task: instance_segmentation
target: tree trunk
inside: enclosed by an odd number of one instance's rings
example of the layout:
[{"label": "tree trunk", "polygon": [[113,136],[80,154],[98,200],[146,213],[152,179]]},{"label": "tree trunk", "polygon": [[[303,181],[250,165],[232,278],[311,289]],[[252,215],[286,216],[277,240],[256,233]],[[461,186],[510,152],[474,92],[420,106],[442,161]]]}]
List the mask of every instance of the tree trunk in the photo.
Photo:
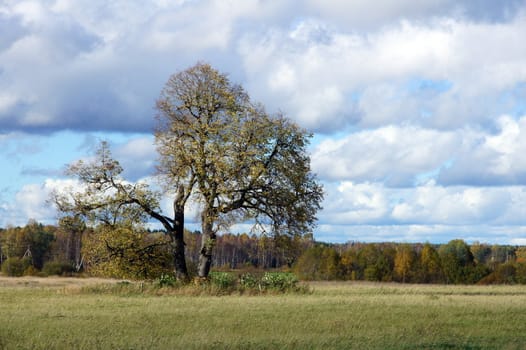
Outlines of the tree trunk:
[{"label": "tree trunk", "polygon": [[189,276],[186,263],[185,251],[184,232],[184,206],[179,205],[175,204],[174,207],[174,220],[173,227],[174,229],[170,236],[171,236],[172,240],[172,252],[174,267],[174,271],[176,279],[180,280],[185,282],[189,280]]},{"label": "tree trunk", "polygon": [[185,256],[185,246],[184,241],[182,237],[178,237],[178,234],[174,234],[172,244],[172,252],[174,267],[174,271],[176,279],[183,281],[188,281],[189,279]]},{"label": "tree trunk", "polygon": [[212,262],[212,258],[213,248],[215,244],[216,240],[216,236],[213,230],[213,224],[210,215],[206,215],[208,214],[205,210],[202,216],[202,236],[201,247],[198,266],[198,278],[208,278]]}]

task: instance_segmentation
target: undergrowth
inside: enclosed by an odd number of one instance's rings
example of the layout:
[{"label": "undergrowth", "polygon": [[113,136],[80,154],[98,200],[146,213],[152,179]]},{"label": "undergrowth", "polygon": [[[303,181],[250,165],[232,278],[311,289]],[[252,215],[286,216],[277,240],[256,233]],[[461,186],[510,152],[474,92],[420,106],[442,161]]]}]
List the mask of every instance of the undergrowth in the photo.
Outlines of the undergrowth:
[{"label": "undergrowth", "polygon": [[101,294],[113,294],[125,296],[136,295],[170,295],[203,296],[242,295],[291,294],[306,294],[312,292],[308,286],[299,284],[297,277],[293,273],[275,272],[266,272],[262,274],[245,273],[238,275],[228,272],[212,272],[207,280],[195,278],[192,282],[184,283],[177,280],[171,275],[163,275],[155,281],[123,281],[111,284],[108,283],[84,286],[77,288],[65,288],[61,291],[66,294],[78,293]]}]

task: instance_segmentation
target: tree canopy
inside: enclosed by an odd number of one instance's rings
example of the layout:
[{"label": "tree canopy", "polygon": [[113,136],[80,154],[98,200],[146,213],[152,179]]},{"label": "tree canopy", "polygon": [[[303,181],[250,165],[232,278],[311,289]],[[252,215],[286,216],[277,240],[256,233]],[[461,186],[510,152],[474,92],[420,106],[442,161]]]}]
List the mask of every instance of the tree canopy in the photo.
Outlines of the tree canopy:
[{"label": "tree canopy", "polygon": [[[153,191],[145,183],[131,183],[122,178],[122,167],[112,157],[107,143],[102,143],[94,160],[87,162],[80,161],[68,167],[68,174],[75,176],[83,185],[84,190],[64,195],[54,194],[54,200],[61,211],[70,213],[107,226],[123,225],[129,228],[150,219],[158,221],[164,227],[171,243],[175,270],[177,278],[188,278],[184,248],[184,211],[189,199],[197,204],[201,214],[202,238],[198,273],[199,277],[208,277],[217,232],[228,229],[233,223],[250,223],[261,232],[273,236],[285,235],[294,236],[311,233],[323,196],[323,190],[311,170],[307,147],[311,135],[281,114],[269,115],[261,104],[253,103],[242,87],[231,82],[226,74],[220,73],[207,64],[198,64],[171,76],[162,91],[156,105],[158,110],[155,140],[159,156],[158,174],[162,180],[164,193]],[[162,213],[159,204],[161,195],[173,195],[173,216]]]},{"label": "tree canopy", "polygon": [[311,135],[280,114],[270,116],[261,105],[253,103],[241,86],[231,83],[226,75],[220,73],[207,64],[199,64],[170,77],[157,103],[159,124],[156,134],[156,140],[161,158],[160,171],[168,179],[165,183],[193,190],[194,198],[200,203],[203,238],[202,255],[198,274],[203,277],[208,274],[213,244],[217,231],[235,222],[252,222],[271,235],[300,235],[310,232],[316,220],[315,216],[323,196],[322,189],[310,169],[310,161],[306,148]]}]

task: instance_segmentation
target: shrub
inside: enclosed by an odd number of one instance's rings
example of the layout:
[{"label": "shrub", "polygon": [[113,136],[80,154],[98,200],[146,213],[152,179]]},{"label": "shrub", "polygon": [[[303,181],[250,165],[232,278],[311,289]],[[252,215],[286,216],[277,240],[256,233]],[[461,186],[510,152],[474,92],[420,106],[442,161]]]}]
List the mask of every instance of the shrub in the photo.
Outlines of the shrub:
[{"label": "shrub", "polygon": [[37,270],[33,265],[29,265],[24,271],[23,275],[26,276],[35,276],[39,274],[38,268]]},{"label": "shrub", "polygon": [[13,257],[6,259],[2,265],[2,271],[5,275],[13,277],[19,277],[24,275],[24,271],[31,265],[30,258],[21,258]]},{"label": "shrub", "polygon": [[517,283],[524,284],[526,284],[526,262],[519,262],[516,267],[516,277]]},{"label": "shrub", "polygon": [[481,279],[477,284],[512,284],[516,282],[516,272],[517,270],[513,263],[504,263],[506,264],[499,265],[495,271]]},{"label": "shrub", "polygon": [[266,272],[263,276],[261,280],[261,284],[263,288],[268,289],[282,291],[286,291],[293,290],[297,288],[298,279],[293,273],[277,272]]},{"label": "shrub", "polygon": [[175,277],[173,275],[169,274],[161,274],[161,276],[157,279],[157,283],[159,287],[173,287],[176,285],[177,281]]},{"label": "shrub", "polygon": [[44,265],[42,269],[42,274],[45,276],[50,276],[55,275],[62,276],[69,275],[75,271],[74,267],[71,263],[67,262],[55,261],[49,261],[44,264]]},{"label": "shrub", "polygon": [[240,276],[240,278],[239,282],[241,287],[245,289],[254,289],[259,288],[260,284],[260,282],[258,278],[254,275],[250,273],[245,273]]},{"label": "shrub", "polygon": [[210,278],[210,282],[212,285],[221,289],[226,289],[224,290],[230,289],[234,287],[236,283],[236,279],[234,275],[230,273],[224,272],[211,272],[209,276]]}]

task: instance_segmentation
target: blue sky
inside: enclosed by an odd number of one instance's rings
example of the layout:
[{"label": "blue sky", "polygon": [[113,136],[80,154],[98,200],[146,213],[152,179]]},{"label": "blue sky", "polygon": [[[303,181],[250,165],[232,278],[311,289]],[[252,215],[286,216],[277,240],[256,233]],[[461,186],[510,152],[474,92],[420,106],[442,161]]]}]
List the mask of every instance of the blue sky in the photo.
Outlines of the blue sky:
[{"label": "blue sky", "polygon": [[526,244],[526,40],[526,1],[380,0],[375,1],[303,0],[196,0],[162,1],[44,0],[38,1],[0,0],[0,214],[0,227],[24,224],[30,219],[53,223],[56,216],[53,208],[45,202],[50,192],[72,183],[62,174],[66,164],[89,155],[100,140],[108,139],[129,180],[144,179],[154,172],[156,156],[152,141],[156,99],[168,76],[201,60],[209,63],[245,87],[254,100],[262,102],[270,112],[279,110],[315,134],[311,150],[312,167],[326,187],[326,197],[315,234],[316,239],[336,242],[359,241],[446,242],[453,238],[494,243]]}]

